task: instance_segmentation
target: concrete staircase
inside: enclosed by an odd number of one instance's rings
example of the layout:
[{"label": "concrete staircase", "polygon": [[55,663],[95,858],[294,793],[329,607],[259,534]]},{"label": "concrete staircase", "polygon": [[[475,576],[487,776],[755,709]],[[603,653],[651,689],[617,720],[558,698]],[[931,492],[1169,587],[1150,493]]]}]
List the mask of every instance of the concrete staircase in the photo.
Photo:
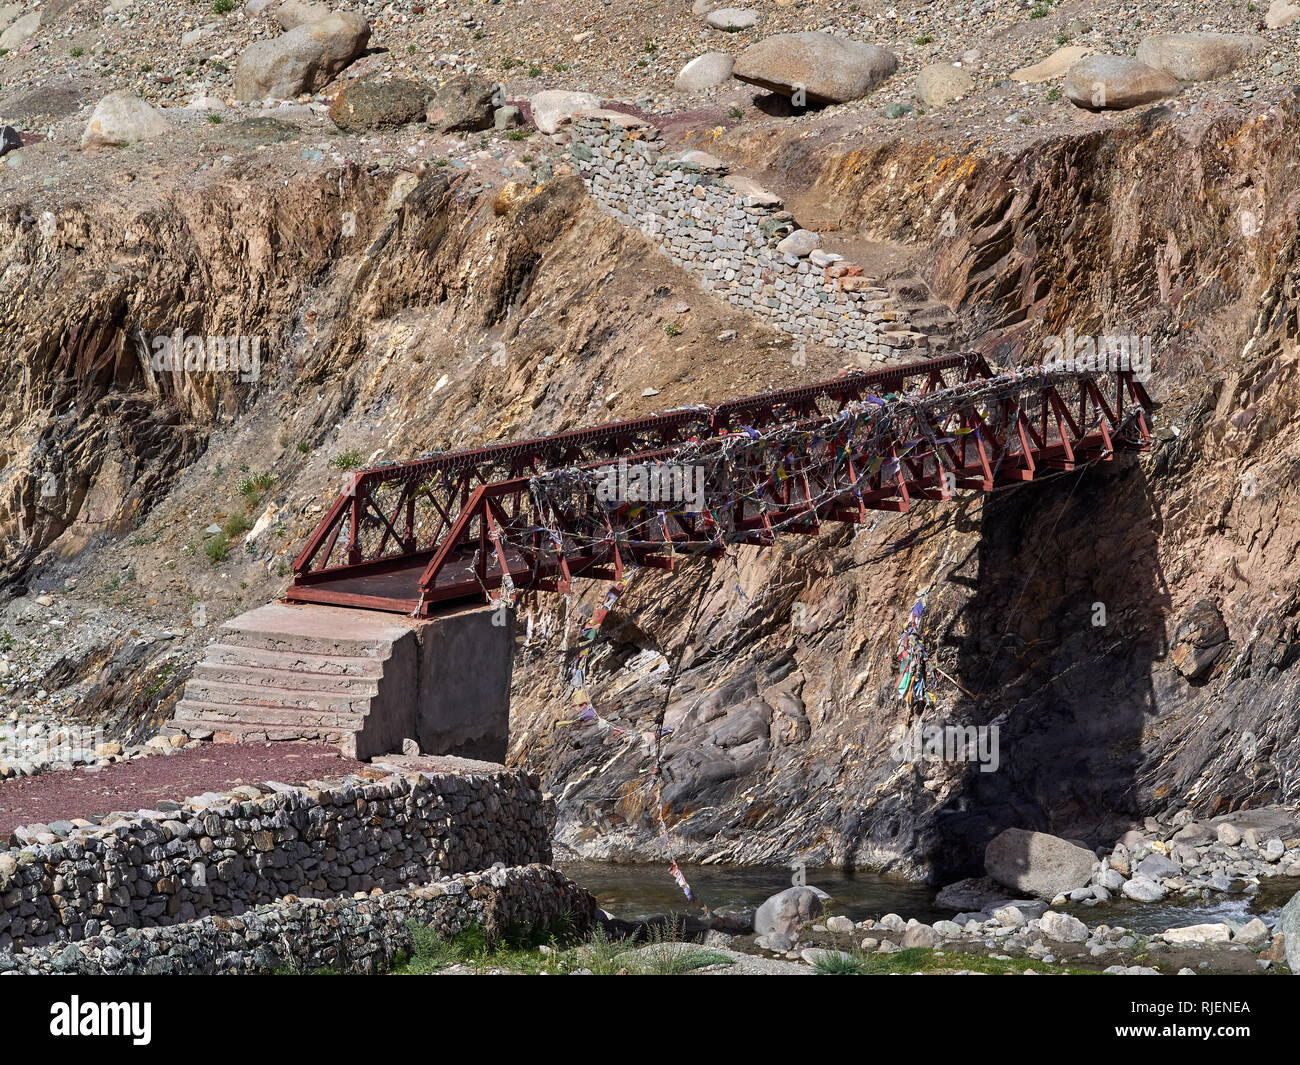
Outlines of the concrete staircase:
[{"label": "concrete staircase", "polygon": [[347,609],[274,603],[254,610],[225,623],[196,666],[170,724],[172,730],[222,742],[250,742],[301,739],[340,744],[346,754],[360,758],[398,750],[409,731],[409,711],[414,702],[417,648],[413,624],[392,615]]}]

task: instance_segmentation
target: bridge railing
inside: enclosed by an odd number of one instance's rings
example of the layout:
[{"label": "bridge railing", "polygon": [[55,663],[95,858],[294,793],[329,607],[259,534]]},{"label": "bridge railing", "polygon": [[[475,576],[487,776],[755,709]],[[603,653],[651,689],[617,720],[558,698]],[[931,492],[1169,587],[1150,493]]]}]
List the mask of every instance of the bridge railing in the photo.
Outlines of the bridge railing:
[{"label": "bridge railing", "polygon": [[988,374],[988,367],[978,355],[960,354],[877,371],[853,373],[825,382],[729,401],[716,406],[696,406],[542,437],[438,455],[360,471],[350,477],[291,565],[297,580],[311,580],[327,574],[342,574],[357,566],[415,556],[434,551],[478,486],[582,463],[666,447],[741,421],[762,425],[811,414],[825,408],[839,409],[870,391],[897,392],[935,387],[946,371],[965,370],[969,374]]},{"label": "bridge railing", "polygon": [[[629,564],[671,568],[683,553],[719,553],[727,543],[770,543],[779,532],[814,533],[824,521],[864,522],[870,510],[906,511],[916,499],[947,499],[959,488],[983,490],[1110,457],[1119,449],[1148,447],[1150,398],[1132,372],[1082,373],[1032,368],[994,375],[979,355],[962,354],[743,399],[361,472],[333,504],[294,564],[295,580],[288,597],[325,598],[301,590],[347,577],[368,577],[404,567],[417,613],[443,602],[488,597],[501,586],[564,590],[575,577],[617,577]],[[691,501],[613,497],[603,490],[619,463],[652,471],[698,469],[699,493]]]}]

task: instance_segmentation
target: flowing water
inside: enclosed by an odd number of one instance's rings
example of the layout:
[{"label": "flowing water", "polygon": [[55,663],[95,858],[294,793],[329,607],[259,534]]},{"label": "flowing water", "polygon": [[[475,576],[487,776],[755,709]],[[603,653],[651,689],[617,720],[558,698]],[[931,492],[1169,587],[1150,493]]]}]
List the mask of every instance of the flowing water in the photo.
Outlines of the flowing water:
[{"label": "flowing water", "polygon": [[[1230,922],[1243,923],[1258,915],[1274,929],[1280,909],[1300,888],[1300,881],[1280,878],[1264,881],[1255,895],[1212,895],[1208,900],[1168,900],[1157,903],[1138,903],[1124,898],[1096,907],[1061,906],[1091,926],[1100,924],[1117,925],[1148,934],[1191,924]],[[560,862],[564,873],[595,895],[601,907],[618,917],[629,920],[692,910],[664,864],[620,864],[592,861]],[[828,868],[806,870],[806,882],[829,893],[833,911],[858,921],[891,912],[928,923],[953,916],[953,910],[934,906],[934,891],[928,886],[866,872]],[[755,908],[770,896],[792,885],[792,870],[775,866],[746,867],[681,865],[681,869],[699,901],[713,910]]]},{"label": "flowing water", "polygon": [[[560,863],[565,874],[596,896],[600,906],[616,916],[628,920],[672,912],[688,912],[692,909],[669,873],[667,864],[618,864],[590,861]],[[808,868],[805,882],[830,894],[834,911],[856,920],[879,917],[890,912],[928,922],[952,914],[933,906],[933,890],[925,885],[884,877],[870,872]],[[772,895],[792,885],[792,869],[778,866],[716,866],[680,865],[681,871],[689,882],[698,901],[713,910],[755,908]]]}]

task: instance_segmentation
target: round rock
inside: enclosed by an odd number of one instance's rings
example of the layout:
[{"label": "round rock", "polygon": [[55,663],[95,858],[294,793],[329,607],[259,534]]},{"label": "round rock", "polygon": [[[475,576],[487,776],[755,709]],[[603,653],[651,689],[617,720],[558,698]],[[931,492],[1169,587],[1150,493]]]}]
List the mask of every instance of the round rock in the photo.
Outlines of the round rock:
[{"label": "round rock", "polygon": [[730,54],[722,52],[709,52],[697,57],[689,62],[682,68],[674,82],[674,88],[678,91],[696,91],[718,86],[731,79],[734,59]]},{"label": "round rock", "polygon": [[1093,111],[1126,109],[1177,95],[1181,88],[1179,81],[1167,72],[1155,69],[1137,60],[1118,56],[1101,55],[1087,57],[1072,66],[1065,79],[1065,95],[1077,106]]}]

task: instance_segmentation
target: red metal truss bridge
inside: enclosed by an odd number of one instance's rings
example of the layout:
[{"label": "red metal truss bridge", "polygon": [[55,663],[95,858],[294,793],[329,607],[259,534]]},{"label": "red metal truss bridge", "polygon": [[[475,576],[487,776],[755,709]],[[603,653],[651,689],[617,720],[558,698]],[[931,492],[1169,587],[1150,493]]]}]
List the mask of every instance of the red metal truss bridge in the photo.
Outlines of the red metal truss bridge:
[{"label": "red metal truss bridge", "polygon": [[[982,491],[1111,458],[1117,450],[1145,450],[1150,444],[1152,401],[1131,370],[1063,372],[1038,367],[997,373],[976,353],[959,353],[875,371],[849,373],[830,381],[541,437],[357,471],[296,557],[286,599],[428,616],[450,605],[488,601],[503,588],[568,591],[574,578],[619,579],[628,565],[672,569],[677,558],[702,553],[719,558],[730,543],[770,544],[779,533],[815,534],[824,522],[865,522],[873,510],[905,512],[916,499],[947,500],[958,489]],[[703,502],[601,496],[596,487],[620,461],[628,469],[695,468],[703,476]]]}]

